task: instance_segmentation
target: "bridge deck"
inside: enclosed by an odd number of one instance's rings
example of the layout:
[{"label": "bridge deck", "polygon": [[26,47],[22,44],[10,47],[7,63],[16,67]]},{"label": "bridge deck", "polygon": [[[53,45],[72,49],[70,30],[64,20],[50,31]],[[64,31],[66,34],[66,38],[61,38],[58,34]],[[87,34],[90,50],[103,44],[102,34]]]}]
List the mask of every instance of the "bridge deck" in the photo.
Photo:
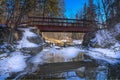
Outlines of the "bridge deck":
[{"label": "bridge deck", "polygon": [[88,32],[92,32],[98,29],[95,28],[95,23],[98,23],[96,21],[86,20],[72,19],[60,18],[56,18],[42,17],[29,17],[29,23],[30,21],[29,25],[31,26],[35,26],[39,28],[37,29],[40,29],[41,32],[80,32],[84,33]]}]

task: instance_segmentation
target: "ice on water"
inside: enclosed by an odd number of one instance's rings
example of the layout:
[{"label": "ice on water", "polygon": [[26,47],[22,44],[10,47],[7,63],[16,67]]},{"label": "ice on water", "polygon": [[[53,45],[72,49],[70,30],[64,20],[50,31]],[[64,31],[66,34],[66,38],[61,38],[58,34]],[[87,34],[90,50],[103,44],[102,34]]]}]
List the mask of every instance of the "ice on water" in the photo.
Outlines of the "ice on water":
[{"label": "ice on water", "polygon": [[[39,64],[45,63],[44,62],[44,58],[42,57],[45,57],[46,52],[49,52],[49,54],[58,54],[65,59],[71,59],[77,57],[81,52],[85,52],[85,54],[90,56],[96,59],[99,59],[104,60],[110,63],[117,63],[119,58],[120,58],[120,43],[118,42],[116,42],[115,45],[111,46],[111,48],[90,48],[86,50],[87,49],[81,49],[74,47],[69,47],[57,49],[56,50],[55,46],[52,46],[52,48],[46,48],[44,49],[36,55],[31,57],[29,60],[29,62],[30,62],[37,66]],[[25,54],[19,51],[16,51],[14,52],[1,54],[0,57],[0,79],[3,80],[7,78],[5,77],[9,77],[10,73],[15,72],[17,72],[24,71],[24,70],[27,66],[28,68],[26,60],[27,60],[29,56],[30,58],[30,55],[23,55]],[[38,45],[30,42],[27,40],[27,36],[28,37],[38,36],[32,32],[31,32],[29,28],[25,28],[27,29],[22,29],[24,30],[22,40],[21,39],[18,43],[20,44],[16,47],[19,49],[23,48],[24,47],[37,47]],[[116,41],[115,38],[112,37],[110,33],[109,35],[109,31],[105,30],[101,30],[103,31],[99,31],[96,33],[96,37],[95,40],[92,41],[97,41],[99,45],[104,45],[104,40],[107,39],[105,40],[110,39],[111,39],[115,41]],[[119,33],[120,31],[120,26],[119,28],[120,23],[116,28]],[[99,73],[102,74],[104,73]],[[109,41],[111,40],[107,40]],[[76,41],[75,42],[76,44]],[[47,59],[47,56],[46,57]],[[99,75],[98,76],[99,78]]]}]

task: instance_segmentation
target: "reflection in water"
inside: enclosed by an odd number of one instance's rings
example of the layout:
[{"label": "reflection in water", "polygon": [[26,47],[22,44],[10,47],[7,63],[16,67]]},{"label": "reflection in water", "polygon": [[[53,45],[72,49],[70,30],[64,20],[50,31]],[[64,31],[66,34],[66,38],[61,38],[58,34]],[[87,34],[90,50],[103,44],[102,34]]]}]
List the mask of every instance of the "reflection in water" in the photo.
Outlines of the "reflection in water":
[{"label": "reflection in water", "polygon": [[78,79],[79,76],[79,79],[80,80],[87,80],[91,79],[98,80],[106,80],[107,78],[107,74],[108,72],[107,67],[103,66],[99,66],[99,67],[88,68],[82,67],[76,70],[75,73],[77,74],[76,77],[77,75],[76,79],[73,80],[75,80]]},{"label": "reflection in water", "polygon": [[107,74],[103,71],[102,71],[98,73],[96,77],[96,80],[107,80]]},{"label": "reflection in water", "polygon": [[[119,64],[116,64],[114,65],[101,60],[95,60],[92,58],[84,54],[85,55],[80,55],[82,56],[78,55],[80,56],[75,58],[77,59],[74,58],[74,60],[77,60],[81,58],[81,60],[87,60],[85,61],[90,60],[91,60],[93,64],[95,64],[98,66],[93,66],[92,64],[90,65],[86,65],[76,69],[66,72],[62,72],[51,74],[47,74],[49,75],[45,76],[46,75],[39,77],[39,79],[46,80],[55,80],[53,79],[58,80],[92,80],[90,79],[95,80],[112,80],[116,79],[116,80],[120,79],[120,68]],[[29,77],[23,77],[27,79]]]},{"label": "reflection in water", "polygon": [[[45,46],[44,43],[43,39],[41,40],[39,36],[36,38],[37,34],[33,32],[32,28],[25,28],[27,29],[21,28],[23,36],[20,38],[23,39],[17,42],[20,43],[16,45],[17,49],[13,52],[8,52],[10,51],[4,53],[4,50],[3,50],[3,54],[0,55],[0,80],[7,79],[8,77],[12,77],[8,79],[13,79],[13,78],[17,79],[21,79],[23,76],[24,78],[23,79],[32,79],[36,80],[37,79],[46,80],[46,78],[49,80],[57,79],[62,80],[107,80],[116,80],[120,79],[120,65],[119,67],[120,59],[120,53],[119,49],[120,45],[118,40],[115,37],[111,36],[111,32],[110,32],[106,30],[99,31],[96,33],[96,37],[94,39],[90,40],[92,46],[95,46],[96,43],[98,43],[95,48],[87,47],[83,47],[81,44],[77,45],[65,47],[60,47],[56,48],[56,46]],[[51,65],[44,66],[45,63],[53,63],[52,67],[46,68],[44,68]],[[119,35],[120,34],[118,28],[120,27],[119,25],[117,29],[116,27],[118,33],[115,33],[115,35]],[[5,50],[8,49],[4,44],[1,48],[3,47],[3,49],[4,49],[5,46]],[[103,46],[102,47],[106,46],[107,48],[99,48],[99,46]],[[42,73],[48,74],[46,75],[39,75]],[[43,69],[45,70],[42,70],[41,66],[43,66]],[[111,42],[112,44],[111,48],[110,46]],[[54,64],[54,63],[58,63],[59,64]],[[62,62],[61,64],[58,62]],[[69,64],[68,66],[68,62],[70,62]],[[109,48],[108,48],[109,45],[110,48]],[[77,63],[75,62],[76,60],[77,62]],[[43,47],[43,51],[42,49]],[[54,71],[54,75],[53,73]]]},{"label": "reflection in water", "polygon": [[[88,68],[82,67],[73,71],[60,73],[56,74],[51,74],[51,78],[50,76],[46,79],[50,80],[52,79],[61,80],[92,80],[90,79],[97,80],[107,80],[107,76],[108,72],[107,68],[104,66],[98,66],[100,67]],[[44,80],[46,77],[43,79]]]}]

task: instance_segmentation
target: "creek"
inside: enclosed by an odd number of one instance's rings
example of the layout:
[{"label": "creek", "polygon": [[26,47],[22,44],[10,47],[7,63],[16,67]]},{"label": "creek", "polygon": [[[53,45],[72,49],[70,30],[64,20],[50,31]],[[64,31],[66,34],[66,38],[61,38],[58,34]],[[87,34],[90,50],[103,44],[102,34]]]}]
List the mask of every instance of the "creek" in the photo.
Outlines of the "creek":
[{"label": "creek", "polygon": [[[119,40],[117,43],[114,37],[111,38],[111,36],[107,34],[106,34],[108,38],[109,36],[111,40],[115,40],[115,44],[108,48],[109,47],[103,47],[107,45],[104,45],[109,43],[109,42],[105,43],[101,42],[103,41],[105,42],[102,37],[101,34],[102,32],[102,34],[107,30],[100,32],[96,33],[96,35],[97,37],[91,40],[91,43],[96,43],[96,40],[100,47],[101,44],[103,46],[98,48],[89,46],[90,47],[83,47],[80,43],[79,46],[72,45],[74,46],[61,47],[53,45],[47,46],[42,37],[36,33],[34,28],[20,28],[21,34],[22,35],[20,40],[16,42],[18,43],[12,46],[10,45],[6,43],[0,46],[1,55],[0,53],[0,80],[12,79],[16,80],[21,79],[25,80],[26,79],[31,79],[36,80],[34,79],[49,80],[55,79],[62,80],[109,80],[114,80],[112,79],[119,80],[120,78],[120,47]],[[44,75],[42,73],[46,72],[48,69],[48,71],[52,70],[53,68],[55,72]],[[50,65],[48,64],[56,63],[51,66],[46,66],[46,64]],[[11,46],[12,50],[13,49],[12,51],[8,49],[8,46]],[[40,66],[41,66],[46,69],[42,70],[41,70]],[[68,63],[70,62],[75,62],[73,63]],[[110,42],[111,43],[112,43],[112,41]]]}]

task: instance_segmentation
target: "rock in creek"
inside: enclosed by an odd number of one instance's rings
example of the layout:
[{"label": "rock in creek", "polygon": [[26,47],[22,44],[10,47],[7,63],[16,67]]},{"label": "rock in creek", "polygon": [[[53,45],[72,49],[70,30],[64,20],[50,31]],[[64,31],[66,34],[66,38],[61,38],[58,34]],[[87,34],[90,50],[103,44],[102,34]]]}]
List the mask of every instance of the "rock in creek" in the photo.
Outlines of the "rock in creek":
[{"label": "rock in creek", "polygon": [[[29,53],[33,55],[34,55],[38,53],[42,50],[45,43],[43,38],[38,32],[36,28],[31,27],[27,27],[27,28],[24,27],[20,28],[22,27],[18,28],[19,36],[20,36],[18,40],[20,41],[18,41],[18,45],[17,46],[22,52]],[[19,40],[20,38],[22,40]]]}]

